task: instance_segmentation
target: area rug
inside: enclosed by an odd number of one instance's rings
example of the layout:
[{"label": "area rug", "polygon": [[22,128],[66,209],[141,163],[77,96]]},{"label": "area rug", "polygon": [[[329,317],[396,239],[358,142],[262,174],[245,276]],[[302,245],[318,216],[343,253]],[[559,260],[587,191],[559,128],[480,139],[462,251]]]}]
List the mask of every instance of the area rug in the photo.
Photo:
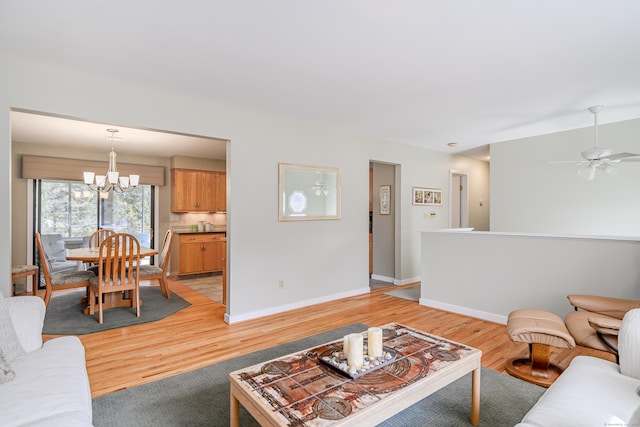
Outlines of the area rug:
[{"label": "area rug", "polygon": [[81,303],[81,298],[87,293],[83,290],[67,294],[52,297],[48,306],[44,322],[43,334],[80,335],[160,320],[189,306],[189,302],[172,292],[170,299],[165,298],[158,286],[140,286],[142,304],[140,311],[140,317],[136,317],[134,309],[129,307],[113,308],[104,311],[103,318],[103,324],[99,324],[97,320],[97,313],[93,316],[83,314],[82,311],[86,304]]},{"label": "area rug", "polygon": [[[229,373],[248,366],[337,339],[348,333],[366,331],[366,325],[353,324],[348,326],[205,367],[197,370],[93,399],[93,422],[96,427],[130,426],[133,422],[136,426],[229,426]],[[482,367],[481,378],[481,426],[512,426],[518,423],[546,389]],[[471,399],[471,373],[382,423],[383,427],[434,426],[469,426]],[[258,426],[257,422],[241,407],[240,426]]]},{"label": "area rug", "polygon": [[409,287],[395,290],[384,293],[387,295],[401,298],[413,301],[419,301],[420,297],[421,289],[421,285],[417,285]]}]

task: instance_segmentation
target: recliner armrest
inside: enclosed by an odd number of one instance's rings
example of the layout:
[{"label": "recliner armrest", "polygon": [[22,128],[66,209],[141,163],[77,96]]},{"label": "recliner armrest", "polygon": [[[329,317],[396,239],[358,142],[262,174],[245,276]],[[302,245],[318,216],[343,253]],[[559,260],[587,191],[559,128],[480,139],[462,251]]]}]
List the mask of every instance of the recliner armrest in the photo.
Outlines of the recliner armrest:
[{"label": "recliner armrest", "polygon": [[622,320],[606,317],[608,318],[600,317],[589,317],[588,319],[589,325],[599,333],[602,334],[615,336],[619,335],[619,331],[622,323]]},{"label": "recliner armrest", "polygon": [[640,301],[607,297],[591,295],[568,295],[568,298],[571,305],[577,308],[587,311],[592,312],[619,319],[623,318],[625,313],[634,308],[640,308]]}]

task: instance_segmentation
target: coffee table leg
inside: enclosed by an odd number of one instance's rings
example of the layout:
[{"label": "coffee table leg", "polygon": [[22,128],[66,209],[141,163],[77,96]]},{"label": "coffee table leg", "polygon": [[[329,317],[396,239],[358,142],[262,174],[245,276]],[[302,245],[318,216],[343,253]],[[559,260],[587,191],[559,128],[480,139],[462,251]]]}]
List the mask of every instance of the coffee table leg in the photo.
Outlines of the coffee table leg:
[{"label": "coffee table leg", "polygon": [[479,425],[480,421],[480,375],[481,369],[477,368],[472,371],[472,393],[471,416],[471,424],[475,426]]},{"label": "coffee table leg", "polygon": [[233,395],[233,392],[231,392],[230,401],[230,427],[239,427],[239,402],[237,398]]}]

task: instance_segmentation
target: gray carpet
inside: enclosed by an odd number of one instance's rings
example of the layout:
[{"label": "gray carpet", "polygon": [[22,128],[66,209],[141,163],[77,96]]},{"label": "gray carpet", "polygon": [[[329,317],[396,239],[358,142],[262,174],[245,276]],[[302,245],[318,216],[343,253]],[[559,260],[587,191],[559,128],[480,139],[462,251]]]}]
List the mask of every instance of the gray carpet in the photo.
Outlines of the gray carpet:
[{"label": "gray carpet", "polygon": [[81,303],[81,297],[86,294],[85,290],[52,297],[47,309],[43,329],[43,334],[80,335],[160,320],[190,305],[191,304],[173,292],[170,299],[164,298],[159,286],[140,286],[142,304],[140,311],[140,317],[136,317],[134,308],[127,307],[113,308],[104,311],[102,325],[97,322],[97,313],[93,316],[83,314],[82,310],[86,304]]},{"label": "gray carpet", "polygon": [[421,285],[417,285],[406,288],[399,289],[384,293],[387,295],[401,298],[413,301],[419,301],[420,296],[421,292]]},{"label": "gray carpet", "polygon": [[[96,427],[139,426],[229,426],[229,373],[254,364],[337,339],[351,332],[360,332],[366,329],[366,325],[355,324],[209,366],[197,370],[93,399],[93,422]],[[482,367],[481,380],[481,426],[512,426],[519,422],[546,389]],[[383,427],[438,426],[469,426],[471,398],[471,373],[382,423]],[[257,422],[241,407],[240,420],[241,426],[258,426]]]}]

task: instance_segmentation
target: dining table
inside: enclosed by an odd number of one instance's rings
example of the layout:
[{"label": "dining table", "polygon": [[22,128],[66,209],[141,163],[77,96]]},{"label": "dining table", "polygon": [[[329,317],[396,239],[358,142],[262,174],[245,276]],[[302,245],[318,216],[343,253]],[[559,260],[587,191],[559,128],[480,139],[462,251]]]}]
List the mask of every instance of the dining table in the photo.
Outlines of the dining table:
[{"label": "dining table", "polygon": [[[91,248],[82,248],[66,249],[66,260],[79,261],[85,263],[89,263],[98,264],[100,257],[99,247]],[[134,303],[133,299],[132,299],[129,291],[104,294],[103,309],[106,309],[118,307],[132,307]],[[152,248],[140,246],[140,258],[144,258],[156,255],[158,251]],[[88,314],[90,313],[90,307],[88,306],[83,309],[83,313]],[[86,296],[83,300],[89,302]],[[96,306],[97,310],[97,303],[93,302]],[[142,305],[142,299],[139,304]]]},{"label": "dining table", "polygon": [[[99,247],[91,248],[86,248],[82,248],[66,249],[66,259],[73,261],[81,261],[87,263],[92,263],[97,264],[99,261]],[[152,248],[140,246],[140,258],[144,258],[156,255],[158,251]]]}]

